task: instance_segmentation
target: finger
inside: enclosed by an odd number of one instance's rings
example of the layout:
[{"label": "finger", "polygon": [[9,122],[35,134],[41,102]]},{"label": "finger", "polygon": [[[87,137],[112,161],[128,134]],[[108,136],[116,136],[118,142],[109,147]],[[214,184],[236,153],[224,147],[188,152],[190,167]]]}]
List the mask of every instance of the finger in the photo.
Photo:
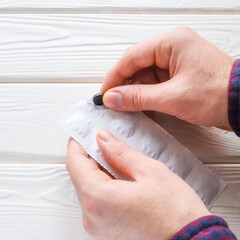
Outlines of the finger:
[{"label": "finger", "polygon": [[92,160],[88,158],[88,154],[86,152],[74,139],[70,138],[68,144],[67,157],[66,166],[72,180],[74,184],[77,189],[81,189],[82,186],[93,186],[93,185],[107,181],[112,179],[107,175],[107,174],[103,172],[98,168],[97,164],[92,161]]},{"label": "finger", "polygon": [[171,114],[171,108],[177,104],[177,92],[180,90],[176,88],[175,84],[175,80],[174,78],[166,82],[157,84],[139,84],[127,85],[113,88],[108,91],[104,94],[103,101],[105,106],[114,110],[123,111],[143,111],[147,110],[158,111],[165,113]]},{"label": "finger", "polygon": [[[148,68],[147,68],[140,70],[137,72],[128,80],[130,84],[155,84],[159,83],[159,82],[156,76],[156,72],[154,68],[152,67]],[[123,85],[125,85],[124,83]]]},{"label": "finger", "polygon": [[129,84],[155,84],[169,80],[169,70],[163,69],[161,69],[155,66],[151,66],[153,67],[146,68],[135,73],[128,81],[131,83]]},{"label": "finger", "polygon": [[137,44],[128,49],[119,60],[112,69],[110,69],[107,73],[100,91],[104,93],[109,89],[116,86],[122,85],[126,79],[130,78],[134,74],[138,71],[144,68],[151,67],[149,66],[155,65],[163,69],[167,69],[169,66],[169,60],[171,55],[173,42],[172,33],[173,32],[169,32],[162,35],[156,38],[147,41],[142,43]]},{"label": "finger", "polygon": [[134,150],[126,144],[118,139],[106,130],[102,130],[98,132],[97,138],[97,142],[103,154],[106,159],[110,164],[121,172],[135,180],[144,174],[147,168],[147,163],[152,160],[151,159]]},{"label": "finger", "polygon": [[159,81],[160,82],[164,82],[170,79],[170,75],[168,74],[170,74],[168,69],[161,69],[157,67],[155,67],[155,71],[156,77]]}]

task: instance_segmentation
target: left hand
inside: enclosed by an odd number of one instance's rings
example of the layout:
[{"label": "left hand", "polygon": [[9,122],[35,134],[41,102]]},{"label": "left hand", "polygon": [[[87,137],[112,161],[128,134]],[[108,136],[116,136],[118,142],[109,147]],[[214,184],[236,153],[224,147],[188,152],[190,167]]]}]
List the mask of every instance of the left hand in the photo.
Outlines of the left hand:
[{"label": "left hand", "polygon": [[133,179],[133,181],[119,180],[111,178],[109,175],[99,169],[98,165],[93,161],[79,144],[71,138],[68,145],[67,164],[67,168],[75,186],[82,206],[83,222],[84,227],[87,232],[98,239],[125,240],[144,240],[148,239],[155,240],[164,240],[168,239],[184,226],[197,218],[210,214],[198,196],[191,187],[159,161],[147,157],[137,152],[105,130],[101,130],[97,136],[97,142],[106,160],[113,166],[120,171]]}]

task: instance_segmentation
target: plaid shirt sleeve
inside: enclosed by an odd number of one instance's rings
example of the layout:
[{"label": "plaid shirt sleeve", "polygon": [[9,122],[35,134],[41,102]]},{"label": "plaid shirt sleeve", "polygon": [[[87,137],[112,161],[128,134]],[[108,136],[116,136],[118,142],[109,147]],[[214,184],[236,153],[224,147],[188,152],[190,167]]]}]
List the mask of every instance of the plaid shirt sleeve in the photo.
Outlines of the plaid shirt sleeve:
[{"label": "plaid shirt sleeve", "polygon": [[228,117],[229,123],[231,127],[236,134],[236,135],[240,137],[240,59],[236,59],[234,63],[232,68],[229,81],[228,98]]},{"label": "plaid shirt sleeve", "polygon": [[230,231],[226,222],[221,218],[217,216],[211,215],[203,217],[202,217],[190,223],[176,233],[170,240],[211,240],[215,239],[222,240],[237,240],[236,236]]}]

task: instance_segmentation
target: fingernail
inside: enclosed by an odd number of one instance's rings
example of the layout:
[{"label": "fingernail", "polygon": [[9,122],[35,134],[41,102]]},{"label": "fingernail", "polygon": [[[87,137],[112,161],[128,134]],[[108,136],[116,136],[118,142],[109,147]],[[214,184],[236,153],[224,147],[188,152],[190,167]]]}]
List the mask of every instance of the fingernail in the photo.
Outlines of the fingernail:
[{"label": "fingernail", "polygon": [[106,142],[110,142],[114,140],[115,138],[111,133],[106,130],[100,130],[98,133],[98,138],[103,141]]},{"label": "fingernail", "polygon": [[104,104],[106,107],[113,108],[121,108],[123,104],[122,103],[122,95],[118,92],[106,92],[104,95],[103,101],[104,99]]}]

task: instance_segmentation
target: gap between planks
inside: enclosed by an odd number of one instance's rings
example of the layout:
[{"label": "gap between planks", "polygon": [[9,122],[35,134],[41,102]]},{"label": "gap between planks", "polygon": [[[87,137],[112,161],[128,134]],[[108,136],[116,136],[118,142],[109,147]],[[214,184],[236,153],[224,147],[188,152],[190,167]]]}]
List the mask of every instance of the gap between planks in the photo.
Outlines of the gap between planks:
[{"label": "gap between planks", "polygon": [[[85,233],[82,226],[81,209],[73,186],[64,165],[44,164],[0,164],[0,225],[1,239],[6,240],[14,239],[25,240],[30,240],[34,239],[38,240],[49,239],[57,240],[74,239],[78,239],[85,240],[90,238]],[[240,164],[228,164],[226,165],[220,164],[207,165],[225,180],[229,185],[219,197],[211,210],[212,213],[223,217],[227,220],[231,228],[238,237],[240,237],[240,170]],[[11,229],[14,225],[14,231]]]},{"label": "gap between planks", "polygon": [[82,15],[87,14],[114,14],[118,15],[125,14],[157,14],[166,15],[170,14],[183,15],[235,15],[240,14],[240,10],[239,9],[235,10],[227,10],[221,9],[217,10],[205,9],[196,9],[192,8],[186,9],[178,9],[164,8],[160,9],[152,8],[140,9],[122,8],[124,9],[118,8],[108,8],[102,9],[96,8],[92,7],[94,8],[85,8],[79,9],[75,8],[71,9],[62,9],[54,8],[50,9],[38,8],[33,8],[25,9],[21,8],[17,9],[0,9],[0,15],[9,14],[64,14],[77,14],[75,15],[80,14]]},{"label": "gap between planks", "polygon": [[[56,124],[57,120],[71,105],[80,100],[85,100],[90,99],[93,95],[99,91],[100,84],[26,84],[1,84],[0,91],[0,163],[61,163],[65,162],[66,149],[68,137]],[[164,114],[156,113],[155,120],[181,143],[188,148],[201,160],[205,163],[240,163],[240,140],[234,133],[219,129],[196,126]]]},{"label": "gap between planks", "polygon": [[28,13],[59,13],[63,14],[70,13],[83,14],[96,13],[109,14],[107,13],[123,14],[127,13],[132,14],[137,13],[135,14],[157,13],[164,14],[168,13],[187,14],[191,13],[192,14],[227,14],[238,13],[240,9],[240,5],[238,1],[232,0],[216,0],[212,1],[204,0],[201,1],[195,0],[188,1],[184,0],[165,0],[157,1],[135,0],[129,1],[125,0],[119,1],[99,1],[93,0],[83,1],[67,0],[69,1],[57,0],[44,0],[40,1],[20,0],[16,1],[12,0],[7,0],[0,4],[0,13],[13,13],[17,14]]}]

